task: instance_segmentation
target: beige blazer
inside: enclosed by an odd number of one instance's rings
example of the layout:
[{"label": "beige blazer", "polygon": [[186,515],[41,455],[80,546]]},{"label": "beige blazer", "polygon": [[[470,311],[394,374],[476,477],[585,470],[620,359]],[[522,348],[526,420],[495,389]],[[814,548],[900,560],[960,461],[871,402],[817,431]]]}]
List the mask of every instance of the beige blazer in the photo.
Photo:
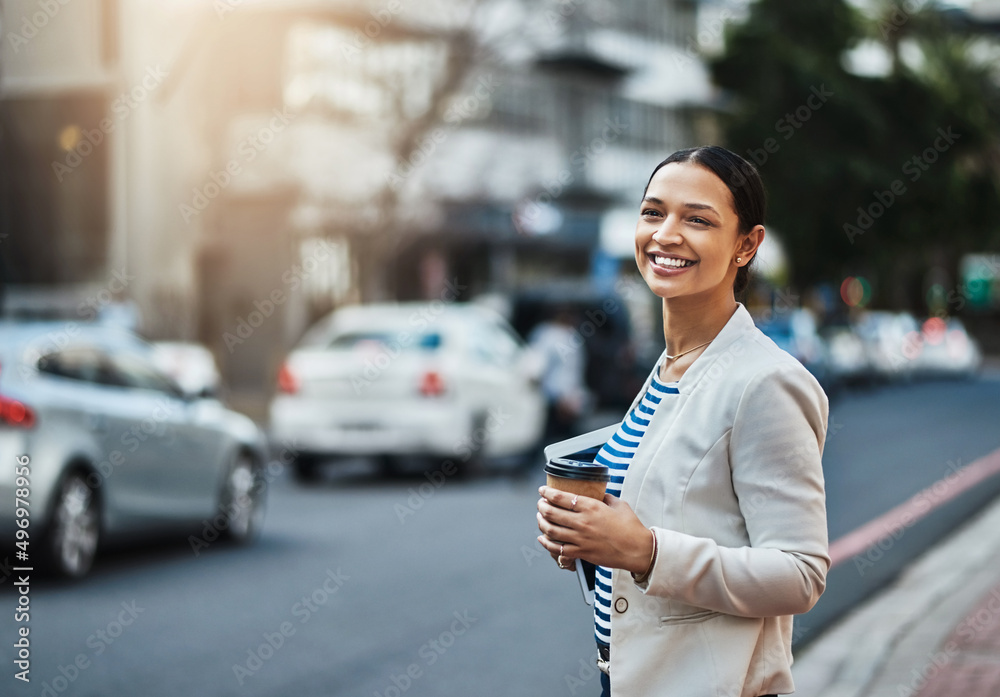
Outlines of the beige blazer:
[{"label": "beige blazer", "polygon": [[628,571],[614,570],[612,588],[610,671],[613,697],[751,697],[794,692],[791,672],[792,615],[808,611],[822,594],[829,565],[824,484],[821,462],[828,417],[828,401],[819,384],[803,366],[759,331],[741,304],[727,324],[678,382],[680,394],[663,396],[626,473],[621,496],[658,538],[658,558],[646,583],[637,585]]}]

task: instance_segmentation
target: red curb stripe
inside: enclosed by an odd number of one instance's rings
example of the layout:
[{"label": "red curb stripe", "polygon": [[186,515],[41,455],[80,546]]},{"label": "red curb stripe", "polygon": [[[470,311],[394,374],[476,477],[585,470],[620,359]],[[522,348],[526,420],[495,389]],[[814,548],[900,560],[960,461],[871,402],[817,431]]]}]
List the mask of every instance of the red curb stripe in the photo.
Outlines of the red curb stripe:
[{"label": "red curb stripe", "polygon": [[836,540],[830,544],[831,569],[875,546],[880,540],[890,537],[892,531],[909,527],[953,499],[993,476],[1000,474],[1000,450],[996,450],[933,484],[884,514]]}]

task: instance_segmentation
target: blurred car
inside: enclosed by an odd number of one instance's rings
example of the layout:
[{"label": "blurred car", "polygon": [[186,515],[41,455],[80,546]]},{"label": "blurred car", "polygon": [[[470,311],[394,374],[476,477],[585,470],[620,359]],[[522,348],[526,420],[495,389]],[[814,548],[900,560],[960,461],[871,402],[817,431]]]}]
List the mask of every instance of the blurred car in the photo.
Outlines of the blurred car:
[{"label": "blurred car", "polygon": [[861,338],[849,324],[837,324],[822,328],[820,333],[827,346],[828,367],[833,381],[839,384],[856,384],[869,382],[873,376],[873,371],[867,348]]},{"label": "blurred car", "polygon": [[396,470],[400,456],[451,458],[457,469],[467,469],[480,457],[526,456],[537,448],[544,424],[544,404],[538,383],[539,371],[537,356],[527,350],[504,320],[493,311],[475,305],[413,302],[345,307],[331,314],[311,329],[281,367],[278,378],[279,391],[270,405],[271,440],[295,444],[295,472],[305,480],[315,475],[321,458],[360,455],[377,457],[386,473]]},{"label": "blurred car", "polygon": [[214,356],[208,348],[199,344],[183,342],[153,342],[151,357],[157,367],[175,381],[185,394],[207,397],[218,397],[220,393],[221,377]]},{"label": "blurred car", "polygon": [[862,315],[855,323],[855,330],[865,345],[873,373],[877,377],[884,380],[911,380],[917,372],[918,361],[923,350],[923,343],[918,323],[913,316],[905,312],[869,311]]},{"label": "blurred car", "polygon": [[0,520],[7,531],[15,524],[15,490],[24,486],[15,479],[13,462],[22,455],[30,457],[30,550],[43,553],[56,573],[77,578],[89,572],[97,550],[107,542],[188,529],[201,529],[206,543],[223,536],[242,543],[253,538],[262,522],[264,495],[260,473],[265,462],[266,440],[253,422],[216,401],[184,393],[176,383],[156,368],[150,346],[122,328],[50,322],[46,323],[0,323],[0,460],[11,464],[0,469]]},{"label": "blurred car", "polygon": [[916,369],[927,376],[954,377],[970,377],[976,373],[982,361],[982,355],[975,341],[970,337],[961,321],[955,318],[930,317],[923,322],[920,328],[922,347]]},{"label": "blurred car", "polygon": [[819,334],[814,316],[808,309],[796,309],[786,312],[772,315],[768,318],[756,321],[757,327],[780,348],[790,354],[798,360],[814,375],[824,388],[830,388],[833,384],[833,375],[830,371],[825,343]]}]

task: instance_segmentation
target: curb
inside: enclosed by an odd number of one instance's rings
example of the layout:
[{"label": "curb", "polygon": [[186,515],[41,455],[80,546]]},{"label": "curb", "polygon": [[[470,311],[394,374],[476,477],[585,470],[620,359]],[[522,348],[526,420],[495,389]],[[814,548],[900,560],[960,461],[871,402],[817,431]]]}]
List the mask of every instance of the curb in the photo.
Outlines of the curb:
[{"label": "curb", "polygon": [[1000,580],[1000,572],[995,561],[1000,555],[1000,501],[999,497],[966,523],[911,564],[892,585],[858,607],[797,654],[793,670],[797,695],[831,697],[897,697],[915,692],[934,661],[940,646],[970,609]]}]

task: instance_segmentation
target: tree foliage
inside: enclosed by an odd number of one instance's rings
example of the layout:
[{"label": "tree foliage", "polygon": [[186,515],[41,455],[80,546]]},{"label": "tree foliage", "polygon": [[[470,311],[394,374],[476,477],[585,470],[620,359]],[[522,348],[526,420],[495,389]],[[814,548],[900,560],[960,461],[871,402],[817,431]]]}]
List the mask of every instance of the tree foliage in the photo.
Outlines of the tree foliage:
[{"label": "tree foliage", "polygon": [[[779,231],[791,261],[792,281],[801,288],[825,281],[837,283],[849,274],[864,273],[876,283],[876,303],[903,305],[922,312],[922,280],[931,267],[941,267],[953,277],[962,253],[1000,248],[1000,205],[998,168],[1000,97],[990,65],[973,59],[980,37],[962,30],[931,6],[911,14],[891,3],[876,6],[868,16],[843,1],[757,0],[746,22],[729,28],[725,53],[711,64],[715,81],[733,100],[724,124],[729,147],[757,163],[769,192],[769,222]],[[847,71],[846,54],[859,45],[882,51],[889,59],[886,74],[869,77]]]}]

